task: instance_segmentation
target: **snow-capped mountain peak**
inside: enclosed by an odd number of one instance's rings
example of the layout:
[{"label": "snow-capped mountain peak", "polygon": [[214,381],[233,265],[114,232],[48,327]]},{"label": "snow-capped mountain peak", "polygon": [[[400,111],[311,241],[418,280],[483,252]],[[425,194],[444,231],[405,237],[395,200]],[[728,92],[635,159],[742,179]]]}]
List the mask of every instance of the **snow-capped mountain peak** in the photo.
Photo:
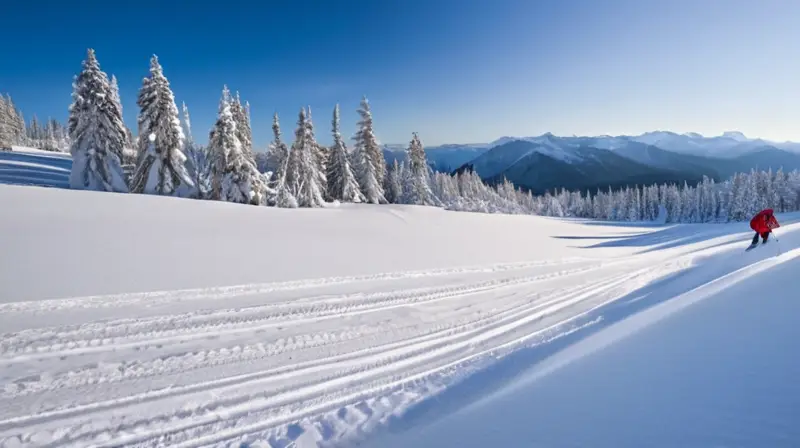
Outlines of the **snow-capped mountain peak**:
[{"label": "snow-capped mountain peak", "polygon": [[745,136],[742,132],[738,131],[727,131],[722,134],[722,137],[732,139],[741,142],[745,142],[751,140]]}]

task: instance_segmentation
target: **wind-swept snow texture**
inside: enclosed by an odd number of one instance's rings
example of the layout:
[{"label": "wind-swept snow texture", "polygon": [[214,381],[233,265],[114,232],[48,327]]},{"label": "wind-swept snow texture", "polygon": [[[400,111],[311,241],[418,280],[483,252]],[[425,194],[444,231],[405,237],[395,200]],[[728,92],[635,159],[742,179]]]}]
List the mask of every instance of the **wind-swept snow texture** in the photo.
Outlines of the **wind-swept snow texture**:
[{"label": "wind-swept snow texture", "polygon": [[[1,225],[0,259],[0,447],[224,446],[279,447],[348,446],[374,435],[379,442],[386,422],[390,430],[409,422],[413,437],[420,414],[445,415],[514,382],[509,372],[521,367],[566,372],[608,337],[615,321],[633,327],[648,325],[671,310],[717,295],[718,303],[731,288],[743,288],[763,275],[773,284],[796,271],[797,226],[782,216],[781,256],[775,257],[778,244],[743,254],[751,233],[742,225],[625,226],[534,217],[449,212],[431,207],[352,204],[320,209],[282,209],[173,198],[0,185],[0,207],[7,211]],[[759,343],[778,366],[786,343],[797,338],[773,316],[770,331],[746,333],[752,340],[728,339],[728,350],[677,362],[687,376],[702,363],[719,363],[739,345],[748,357]],[[592,385],[626,394],[622,380],[615,387],[593,382],[592,372],[583,372],[582,397],[562,387],[563,397],[554,403],[533,398],[517,420],[531,410],[545,416],[552,407],[591,402]],[[767,318],[757,307],[764,299],[773,312],[789,320],[798,308],[752,292],[734,302],[755,320]],[[641,366],[659,341],[650,336],[646,343],[618,355],[603,378]],[[538,426],[529,418],[527,431],[538,427],[541,433],[521,435],[510,446],[529,446],[540,439],[561,446],[565,421]],[[403,446],[476,446],[454,436],[419,432],[421,438]],[[710,329],[732,324],[740,330],[751,323],[723,305],[723,314],[702,314]],[[653,426],[653,438],[686,436],[689,447],[716,440],[692,438],[692,429]],[[789,417],[796,385],[774,401]],[[740,373],[715,365],[744,387],[756,388]],[[488,417],[470,429],[486,435],[496,431]],[[696,327],[692,344],[712,344],[703,327]],[[602,427],[608,440],[627,441],[625,432]],[[494,418],[514,421],[516,409],[495,410]],[[612,397],[641,407],[646,397]],[[151,232],[153,216],[171,232]],[[661,371],[658,383],[668,391],[670,376]],[[791,436],[784,425],[761,429]],[[766,379],[797,378],[797,369]],[[691,334],[679,326],[671,330],[684,340]],[[731,394],[726,401],[740,411],[743,405]],[[562,408],[562,417],[580,421],[580,416]],[[700,412],[697,402],[688,402],[686,413]],[[513,396],[530,393],[527,385],[519,385]],[[739,433],[725,433],[718,439],[725,442]],[[558,353],[562,358],[545,359],[542,353]],[[639,432],[620,418],[617,425]],[[680,360],[683,353],[661,354]]]}]

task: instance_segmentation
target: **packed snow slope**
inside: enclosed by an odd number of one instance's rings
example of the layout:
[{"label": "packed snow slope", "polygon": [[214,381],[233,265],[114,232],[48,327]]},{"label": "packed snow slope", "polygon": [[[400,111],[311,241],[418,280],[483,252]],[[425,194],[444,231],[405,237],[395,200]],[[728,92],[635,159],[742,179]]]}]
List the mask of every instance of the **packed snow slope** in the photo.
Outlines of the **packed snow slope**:
[{"label": "packed snow slope", "polygon": [[[781,240],[743,255],[739,248],[706,250],[707,256],[698,266],[656,283],[595,311],[599,321],[593,326],[567,336],[559,343],[522,350],[438,396],[435,406],[419,406],[395,421],[363,446],[389,448],[524,446],[529,447],[589,447],[797,447],[800,439],[800,366],[796,346],[800,333],[796,320],[800,312],[800,229],[795,225],[783,230]],[[488,375],[492,377],[518,375],[510,384],[456,410],[465,397],[474,396]],[[443,408],[455,410],[441,419]]]},{"label": "packed snow slope", "polygon": [[[708,290],[719,294],[745,282],[740,278],[763,276],[782,266],[790,273],[800,240],[795,217],[782,217],[781,256],[775,257],[778,244],[744,253],[750,234],[745,224],[672,226],[620,225],[543,218],[450,212],[430,207],[349,205],[324,209],[282,209],[149,196],[0,185],[0,208],[8,211],[0,224],[0,427],[0,447],[233,446],[275,447],[348,446],[367,438],[395,415],[415,427],[415,414],[445,415],[515,381],[508,360],[520,367],[541,367],[542,352],[518,360],[531,349],[558,352],[578,340],[591,341],[597,330],[656,304],[689,303]],[[771,348],[786,343],[765,332],[759,342]],[[457,442],[443,446],[471,446]]]}]

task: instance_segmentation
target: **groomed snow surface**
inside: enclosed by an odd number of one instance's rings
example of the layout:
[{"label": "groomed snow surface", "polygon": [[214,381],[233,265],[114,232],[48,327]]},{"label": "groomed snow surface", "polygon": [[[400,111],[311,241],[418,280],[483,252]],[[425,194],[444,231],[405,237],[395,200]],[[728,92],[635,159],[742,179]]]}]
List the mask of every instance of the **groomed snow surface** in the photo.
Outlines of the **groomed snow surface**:
[{"label": "groomed snow surface", "polygon": [[343,446],[408,447],[566,446],[795,447],[800,440],[800,363],[797,356],[800,273],[800,215],[781,216],[780,240],[745,254],[751,235],[746,224],[648,226],[453,212],[427,207],[348,205],[323,209],[282,209],[150,196],[2,185],[0,194],[0,400],[0,447],[224,446],[279,447]]}]

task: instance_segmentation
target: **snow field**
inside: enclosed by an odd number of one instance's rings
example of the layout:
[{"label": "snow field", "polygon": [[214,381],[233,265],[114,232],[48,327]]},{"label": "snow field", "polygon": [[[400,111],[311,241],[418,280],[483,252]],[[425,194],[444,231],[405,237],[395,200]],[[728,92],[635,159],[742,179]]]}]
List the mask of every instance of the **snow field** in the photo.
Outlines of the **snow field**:
[{"label": "snow field", "polygon": [[[498,361],[491,376],[506,375],[527,358],[527,365],[513,382],[494,391],[477,384],[474,377],[438,396],[436,405],[410,412],[372,434],[364,447],[519,446],[673,447],[686,446],[793,447],[800,436],[796,411],[800,403],[796,379],[800,369],[791,344],[800,335],[794,319],[798,311],[796,271],[800,265],[800,224],[790,224],[780,229],[780,240],[742,256],[740,244],[720,246],[706,242],[690,268],[655,282],[597,311],[595,324],[575,330],[560,347],[536,354],[536,349],[515,351],[512,361]],[[473,399],[460,406],[460,396],[471,394]]]},{"label": "snow field", "polygon": [[[775,259],[770,245],[743,256],[747,242],[740,225],[682,226],[683,232],[655,227],[609,226],[534,217],[458,213],[423,207],[357,206],[311,210],[286,210],[179,199],[6,186],[0,189],[0,207],[19,210],[5,220],[3,245],[0,278],[0,446],[238,446],[243,442],[272,447],[345,445],[366,436],[388,420],[521,347],[542,344],[598,324],[604,316],[598,311],[650,284],[702,265],[707,275],[719,276],[762,258],[767,265],[795,255],[792,250]],[[782,227],[781,243],[791,248],[796,226]],[[174,231],[153,233],[150,224],[155,217]],[[43,282],[42,265],[53,266]],[[657,234],[672,231],[666,241]]]},{"label": "snow field", "polygon": [[12,147],[13,151],[0,151],[0,184],[9,184],[42,186],[64,188],[68,188],[72,160],[69,154],[38,150],[30,148]]}]

